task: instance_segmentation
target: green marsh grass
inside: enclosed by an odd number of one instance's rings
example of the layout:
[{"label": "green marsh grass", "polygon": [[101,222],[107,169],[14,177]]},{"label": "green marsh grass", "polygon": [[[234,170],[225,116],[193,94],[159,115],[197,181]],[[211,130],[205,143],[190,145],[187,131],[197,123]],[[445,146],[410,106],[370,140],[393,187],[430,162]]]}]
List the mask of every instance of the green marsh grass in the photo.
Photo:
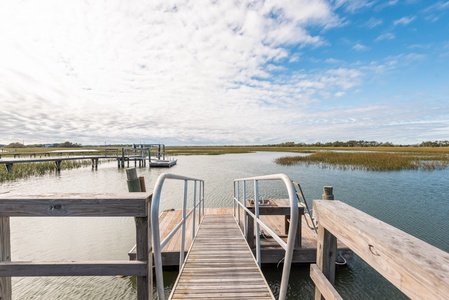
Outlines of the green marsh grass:
[{"label": "green marsh grass", "polygon": [[449,164],[449,157],[446,153],[424,152],[415,153],[411,152],[350,152],[321,151],[305,156],[294,156],[282,157],[275,160],[276,163],[283,165],[306,164],[317,164],[323,167],[334,167],[342,169],[356,169],[374,171],[388,171],[411,170],[434,170],[447,168]]},{"label": "green marsh grass", "polygon": [[[34,176],[40,176],[45,174],[52,173],[56,172],[56,166],[54,162],[42,162],[40,163],[15,163],[13,166],[12,172],[8,173],[6,168],[4,165],[0,165],[0,182],[11,181],[23,178],[26,178]],[[65,170],[70,169],[79,168],[84,166],[91,165],[91,161],[61,161],[61,170]]]}]

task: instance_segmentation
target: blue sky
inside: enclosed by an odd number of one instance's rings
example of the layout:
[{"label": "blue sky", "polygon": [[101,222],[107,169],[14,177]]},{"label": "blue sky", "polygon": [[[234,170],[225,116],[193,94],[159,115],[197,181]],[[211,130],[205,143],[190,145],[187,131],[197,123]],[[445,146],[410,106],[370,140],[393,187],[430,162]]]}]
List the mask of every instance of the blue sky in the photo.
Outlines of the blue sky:
[{"label": "blue sky", "polygon": [[374,1],[361,0],[271,1],[68,1],[43,0],[39,1],[4,1],[0,3],[0,106],[0,143],[22,142],[26,144],[70,141],[85,144],[124,143],[164,143],[169,145],[264,144],[291,141],[305,143],[354,140],[368,140],[406,144],[449,139],[449,1]]}]

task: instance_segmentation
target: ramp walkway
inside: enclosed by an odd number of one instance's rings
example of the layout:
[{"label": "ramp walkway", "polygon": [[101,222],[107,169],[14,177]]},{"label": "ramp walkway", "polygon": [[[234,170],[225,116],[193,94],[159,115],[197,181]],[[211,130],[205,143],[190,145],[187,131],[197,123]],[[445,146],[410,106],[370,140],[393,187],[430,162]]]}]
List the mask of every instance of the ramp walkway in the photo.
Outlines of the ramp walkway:
[{"label": "ramp walkway", "polygon": [[274,299],[270,289],[247,244],[233,216],[229,215],[205,215],[201,225],[178,278],[174,286],[170,299]]}]

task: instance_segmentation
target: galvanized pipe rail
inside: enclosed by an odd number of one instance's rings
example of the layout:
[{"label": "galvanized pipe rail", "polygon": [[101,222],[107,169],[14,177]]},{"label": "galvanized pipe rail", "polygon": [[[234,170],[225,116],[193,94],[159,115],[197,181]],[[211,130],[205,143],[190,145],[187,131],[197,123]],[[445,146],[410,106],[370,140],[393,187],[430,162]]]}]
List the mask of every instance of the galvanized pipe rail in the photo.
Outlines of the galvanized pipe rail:
[{"label": "galvanized pipe rail", "polygon": [[[192,215],[192,240],[193,240],[197,231],[195,226],[196,222],[196,212],[198,208],[198,223],[200,223],[204,214],[204,180],[178,175],[168,173],[164,173],[159,176],[156,182],[153,193],[153,199],[151,207],[151,219],[153,242],[154,262],[156,277],[156,282],[158,299],[162,300],[165,299],[164,291],[162,257],[161,253],[162,249],[176,233],[181,227],[180,258],[179,266],[181,267],[184,262],[184,249],[186,229],[186,220]],[[182,219],[168,235],[161,242],[159,224],[159,209],[161,198],[162,189],[166,179],[177,180],[184,181],[184,190],[182,202]],[[191,207],[189,212],[187,212],[188,186],[188,182],[193,182],[193,206]]]},{"label": "galvanized pipe rail", "polygon": [[[286,298],[288,284],[290,273],[296,234],[299,220],[298,207],[298,203],[296,195],[296,191],[291,179],[286,174],[274,174],[263,176],[253,177],[238,179],[234,180],[234,199],[233,203],[234,213],[234,217],[237,213],[237,217],[239,224],[241,220],[240,215],[240,208],[244,209],[244,233],[246,237],[247,229],[246,224],[248,214],[256,221],[256,258],[259,265],[261,265],[260,244],[260,226],[277,241],[282,248],[286,251],[279,295],[279,300],[285,300]],[[283,182],[287,190],[290,204],[290,224],[288,234],[287,244],[267,225],[260,220],[259,215],[259,181],[263,181],[265,180],[279,180]],[[253,213],[246,207],[247,197],[247,182],[253,182],[254,186],[254,199],[255,213]],[[243,183],[243,191],[240,195],[240,184]]]}]

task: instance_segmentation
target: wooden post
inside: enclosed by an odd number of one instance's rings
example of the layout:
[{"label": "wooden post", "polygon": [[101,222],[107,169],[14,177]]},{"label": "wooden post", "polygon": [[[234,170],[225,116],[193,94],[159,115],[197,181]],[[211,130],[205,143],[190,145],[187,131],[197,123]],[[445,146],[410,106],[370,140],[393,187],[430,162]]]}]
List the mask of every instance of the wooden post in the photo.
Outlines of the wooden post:
[{"label": "wooden post", "polygon": [[[337,258],[337,238],[333,235],[321,225],[320,225],[318,220],[317,254],[316,263],[318,267],[331,284],[333,285],[335,281],[335,273],[336,267],[335,263]],[[333,186],[323,186],[323,194],[322,196],[323,200],[334,200],[333,190]],[[318,288],[316,286],[315,291],[315,300],[324,299],[321,294]]]},{"label": "wooden post", "polygon": [[58,174],[61,170],[61,162],[63,161],[59,160],[57,160],[55,161],[56,167],[56,172],[58,172]]},{"label": "wooden post", "polygon": [[8,173],[11,173],[13,169],[13,163],[6,163],[5,165]]},{"label": "wooden post", "polygon": [[98,168],[98,160],[100,159],[96,158],[92,158],[94,159],[91,159],[92,163],[92,170],[95,170],[93,169],[97,170]]},{"label": "wooden post", "polygon": [[137,300],[144,300],[151,299],[152,290],[150,282],[152,282],[152,266],[151,255],[149,255],[149,245],[151,245],[151,238],[149,241],[148,239],[151,235],[151,231],[149,232],[149,221],[150,216],[145,217],[139,217],[135,218],[136,228],[136,261],[147,261],[149,265],[148,270],[149,272],[147,276],[137,276],[136,280],[137,290]]},{"label": "wooden post", "polygon": [[137,178],[137,173],[136,168],[126,169],[127,179],[128,188],[129,192],[141,192],[140,182],[138,176]]},{"label": "wooden post", "polygon": [[[2,262],[11,261],[11,256],[10,233],[10,226],[9,217],[2,217],[0,220],[0,261]],[[11,300],[12,298],[11,277],[0,277],[0,300]]]},{"label": "wooden post", "polygon": [[141,176],[139,178],[140,188],[141,192],[146,192],[146,188],[144,178],[145,177]]},{"label": "wooden post", "polygon": [[323,189],[322,200],[334,200],[333,189],[333,187],[331,186],[324,186]]}]

